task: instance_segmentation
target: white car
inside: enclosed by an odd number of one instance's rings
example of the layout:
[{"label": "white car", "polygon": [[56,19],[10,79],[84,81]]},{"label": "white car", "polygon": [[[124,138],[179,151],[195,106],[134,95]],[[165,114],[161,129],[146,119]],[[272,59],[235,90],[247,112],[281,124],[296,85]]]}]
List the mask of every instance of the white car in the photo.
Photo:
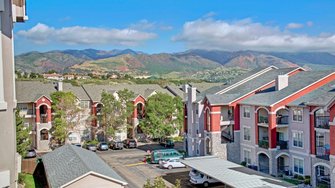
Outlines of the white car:
[{"label": "white car", "polygon": [[190,178],[190,182],[193,184],[198,185],[202,184],[204,188],[209,186],[209,184],[214,183],[219,183],[219,181],[217,181],[217,180],[210,177],[199,172],[194,169],[191,170],[189,174]]},{"label": "white car", "polygon": [[167,160],[160,160],[159,163],[161,168],[171,169],[176,168],[183,168],[187,166],[180,162],[180,159],[169,159]]}]

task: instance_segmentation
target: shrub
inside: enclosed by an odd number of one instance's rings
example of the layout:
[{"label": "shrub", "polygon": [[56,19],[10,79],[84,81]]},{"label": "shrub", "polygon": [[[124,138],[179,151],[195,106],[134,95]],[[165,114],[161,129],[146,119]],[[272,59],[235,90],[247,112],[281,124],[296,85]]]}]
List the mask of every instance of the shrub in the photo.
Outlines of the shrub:
[{"label": "shrub", "polygon": [[310,179],[308,178],[307,177],[304,181],[305,186],[306,185],[310,185]]},{"label": "shrub", "polygon": [[242,161],[241,164],[242,166],[246,166],[248,164],[244,161]]}]

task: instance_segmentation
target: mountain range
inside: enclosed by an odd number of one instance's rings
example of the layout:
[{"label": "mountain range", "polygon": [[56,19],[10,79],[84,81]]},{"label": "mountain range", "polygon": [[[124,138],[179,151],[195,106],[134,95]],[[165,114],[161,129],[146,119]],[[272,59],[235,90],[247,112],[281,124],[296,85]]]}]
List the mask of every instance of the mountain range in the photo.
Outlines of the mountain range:
[{"label": "mountain range", "polygon": [[92,49],[87,49],[83,50],[71,50],[40,52],[33,51],[15,56],[16,69],[21,71],[42,73],[50,70],[54,70],[61,73],[70,72],[84,73],[95,72],[105,73],[112,72],[117,72],[135,74],[160,75],[175,73],[186,76],[199,72],[218,69],[216,68],[229,68],[250,69],[267,66],[274,65],[278,67],[292,67],[301,66],[308,69],[324,69],[335,68],[335,55],[324,52],[298,52],[294,53],[274,52],[242,51],[233,52],[213,50],[190,50],[178,53],[167,53],[149,54],[142,52],[129,49],[121,50],[114,50],[108,51]]}]

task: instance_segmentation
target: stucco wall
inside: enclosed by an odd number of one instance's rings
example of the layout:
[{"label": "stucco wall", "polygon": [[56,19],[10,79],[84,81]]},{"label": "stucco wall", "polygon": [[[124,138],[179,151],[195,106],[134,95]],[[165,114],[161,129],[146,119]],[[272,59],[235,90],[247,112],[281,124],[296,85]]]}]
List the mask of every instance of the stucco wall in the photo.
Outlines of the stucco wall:
[{"label": "stucco wall", "polygon": [[78,188],[91,187],[108,188],[123,188],[124,186],[119,183],[114,182],[110,180],[93,175],[89,175],[73,183],[68,186],[65,187],[68,188]]}]

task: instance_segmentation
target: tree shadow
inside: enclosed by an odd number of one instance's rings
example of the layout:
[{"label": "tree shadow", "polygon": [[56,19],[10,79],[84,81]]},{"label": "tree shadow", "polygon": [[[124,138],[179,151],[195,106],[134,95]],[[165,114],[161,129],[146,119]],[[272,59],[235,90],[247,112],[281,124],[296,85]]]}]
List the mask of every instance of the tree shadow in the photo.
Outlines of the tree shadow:
[{"label": "tree shadow", "polygon": [[33,174],[34,181],[35,183],[35,187],[38,188],[47,188],[48,186],[45,172],[43,164],[41,160],[39,159],[37,163],[37,165]]}]

